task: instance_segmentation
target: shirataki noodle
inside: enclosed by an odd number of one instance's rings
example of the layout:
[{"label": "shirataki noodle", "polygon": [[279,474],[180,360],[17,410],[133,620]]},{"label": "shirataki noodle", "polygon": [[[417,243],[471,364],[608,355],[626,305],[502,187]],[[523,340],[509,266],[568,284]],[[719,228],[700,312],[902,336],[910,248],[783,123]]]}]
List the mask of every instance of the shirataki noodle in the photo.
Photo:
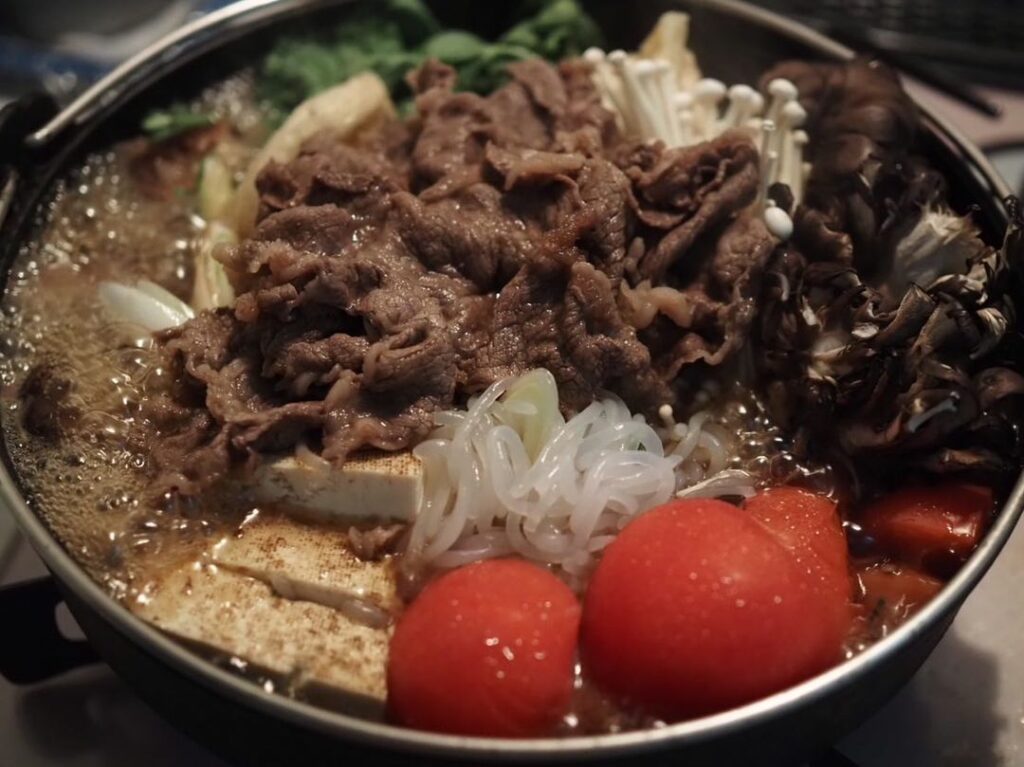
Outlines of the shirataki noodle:
[{"label": "shirataki noodle", "polygon": [[[516,379],[498,381],[470,403],[467,411],[448,411],[437,415],[438,429],[413,451],[424,463],[424,499],[410,535],[408,552],[414,559],[447,569],[474,561],[512,554],[561,567],[572,576],[585,573],[595,557],[633,517],[670,499],[677,491],[692,496],[752,495],[754,481],[745,471],[725,469],[731,455],[727,434],[703,411],[669,429],[667,452],[660,434],[640,415],[633,415],[620,399],[608,393],[565,422],[557,415],[545,426],[548,436],[533,459],[524,444],[521,424],[542,418],[546,403],[505,400]],[[544,378],[543,396],[557,403],[557,389],[549,372],[540,369],[527,375]]]}]

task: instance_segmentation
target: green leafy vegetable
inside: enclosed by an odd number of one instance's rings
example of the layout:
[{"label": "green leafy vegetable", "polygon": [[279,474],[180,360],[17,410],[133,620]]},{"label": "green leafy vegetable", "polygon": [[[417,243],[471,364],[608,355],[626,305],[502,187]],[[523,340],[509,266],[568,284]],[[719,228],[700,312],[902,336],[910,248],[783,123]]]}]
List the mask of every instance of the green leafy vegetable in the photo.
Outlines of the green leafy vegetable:
[{"label": "green leafy vegetable", "polygon": [[416,41],[421,41],[441,31],[441,26],[422,0],[386,0],[380,4],[386,6],[386,10],[400,27],[405,39]]},{"label": "green leafy vegetable", "polygon": [[602,43],[602,34],[595,21],[583,11],[576,0],[551,0],[543,4],[536,15],[520,22],[502,36],[501,41],[507,44],[529,49],[537,55],[553,60],[582,54],[587,48]]},{"label": "green leafy vegetable", "polygon": [[325,39],[285,38],[279,41],[265,59],[258,84],[261,97],[277,110],[285,114],[302,101],[363,71],[375,71],[393,93],[399,90],[405,73],[420,62],[423,57],[415,52],[431,37],[440,32],[440,26],[428,8],[419,0],[381,0],[373,3],[364,3],[361,9]]},{"label": "green leafy vegetable", "polygon": [[422,53],[427,57],[437,58],[454,65],[469,62],[481,57],[487,52],[488,45],[479,37],[471,33],[460,30],[453,30],[440,33],[429,38],[422,48]]},{"label": "green leafy vegetable", "polygon": [[217,121],[212,116],[193,111],[185,105],[176,104],[165,110],[153,111],[147,115],[142,124],[143,130],[155,141],[163,141],[178,135],[194,129],[212,126]]},{"label": "green leafy vegetable", "polygon": [[575,0],[544,0],[534,4],[535,14],[522,20],[494,43],[463,30],[444,30],[422,0],[380,0],[364,3],[355,15],[322,40],[287,38],[278,43],[264,61],[259,85],[261,97],[282,114],[311,96],[368,69],[379,74],[398,101],[408,96],[403,76],[428,58],[437,58],[458,70],[460,88],[487,93],[505,81],[508,63],[537,56],[555,60],[580,53],[588,47],[602,43],[599,28]]}]

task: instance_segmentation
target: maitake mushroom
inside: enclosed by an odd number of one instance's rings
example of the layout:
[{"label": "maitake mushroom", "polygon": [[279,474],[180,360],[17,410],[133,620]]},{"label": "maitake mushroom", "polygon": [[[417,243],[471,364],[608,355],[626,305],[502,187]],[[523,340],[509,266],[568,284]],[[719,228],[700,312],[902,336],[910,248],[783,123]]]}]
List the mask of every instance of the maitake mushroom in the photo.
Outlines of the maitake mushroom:
[{"label": "maitake mushroom", "polygon": [[1006,200],[1011,222],[1001,250],[986,245],[969,217],[960,217],[948,209],[940,176],[912,151],[918,123],[912,106],[892,74],[878,65],[858,60],[848,65],[788,63],[766,77],[785,76],[797,83],[809,116],[813,169],[804,204],[795,211],[796,230],[792,243],[778,248],[768,266],[756,358],[765,381],[769,408],[776,419],[797,434],[797,447],[826,454],[845,454],[863,469],[880,476],[893,464],[938,473],[961,471],[1008,476],[1019,469],[1022,444],[1019,433],[1024,391],[1015,308],[1024,297],[1024,222],[1017,199]]}]

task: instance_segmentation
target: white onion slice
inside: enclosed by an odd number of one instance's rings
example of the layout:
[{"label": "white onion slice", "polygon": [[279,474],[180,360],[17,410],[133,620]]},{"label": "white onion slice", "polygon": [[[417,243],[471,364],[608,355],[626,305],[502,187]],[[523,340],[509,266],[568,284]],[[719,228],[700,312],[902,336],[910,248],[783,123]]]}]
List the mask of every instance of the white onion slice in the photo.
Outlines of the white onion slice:
[{"label": "white onion slice", "polygon": [[150,332],[155,332],[179,326],[194,317],[194,312],[189,306],[155,283],[144,280],[133,287],[109,281],[100,283],[98,290],[98,295],[107,312],[117,321],[141,327]]}]

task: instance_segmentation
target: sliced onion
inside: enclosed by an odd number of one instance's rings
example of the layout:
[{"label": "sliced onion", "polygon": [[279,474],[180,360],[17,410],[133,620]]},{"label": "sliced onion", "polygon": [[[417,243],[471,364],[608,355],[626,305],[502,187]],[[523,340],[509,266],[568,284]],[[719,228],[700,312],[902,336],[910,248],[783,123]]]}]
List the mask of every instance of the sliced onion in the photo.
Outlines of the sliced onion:
[{"label": "sliced onion", "polygon": [[142,281],[136,286],[132,287],[113,282],[101,282],[98,288],[98,295],[108,313],[117,321],[141,327],[151,332],[155,332],[179,326],[194,317],[194,312],[185,304],[163,288],[149,281]]}]

